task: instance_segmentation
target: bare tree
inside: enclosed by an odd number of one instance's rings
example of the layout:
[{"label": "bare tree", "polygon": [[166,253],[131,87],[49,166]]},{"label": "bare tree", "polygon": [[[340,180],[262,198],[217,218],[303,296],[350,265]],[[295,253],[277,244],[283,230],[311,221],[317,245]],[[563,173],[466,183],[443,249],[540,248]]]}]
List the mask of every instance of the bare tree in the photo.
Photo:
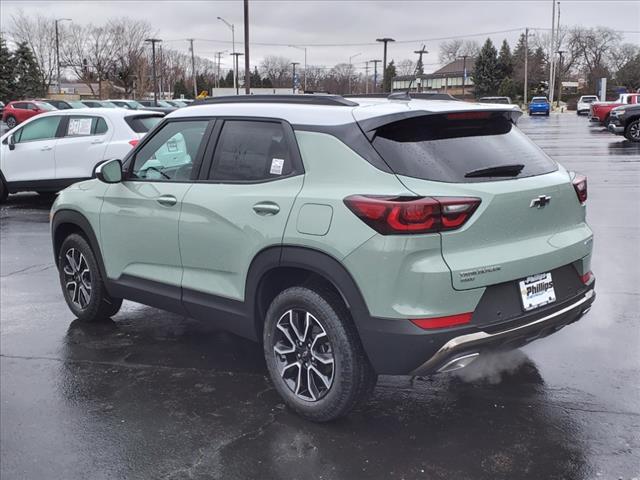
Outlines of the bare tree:
[{"label": "bare tree", "polygon": [[259,67],[259,70],[262,76],[269,79],[273,87],[286,87],[290,85],[292,73],[291,71],[291,62],[288,58],[279,56],[269,55],[264,58]]},{"label": "bare tree", "polygon": [[603,76],[608,76],[609,72],[608,66],[610,62],[610,57],[612,53],[618,46],[621,39],[621,35],[613,30],[605,27],[590,28],[576,27],[570,31],[567,43],[568,48],[572,57],[574,57],[577,65],[585,74],[591,86],[593,86],[596,79]]},{"label": "bare tree", "polygon": [[612,71],[617,72],[629,62],[638,57],[640,53],[640,46],[630,43],[626,43],[613,47],[610,53],[609,67]]},{"label": "bare tree", "polygon": [[398,76],[402,76],[413,75],[416,69],[416,62],[409,59],[405,59],[398,62],[396,67]]},{"label": "bare tree", "polygon": [[[108,27],[98,27],[91,24],[84,26],[74,24],[69,30],[69,37],[64,50],[64,59],[67,66],[72,69],[79,79],[89,87],[93,95],[102,98],[102,82],[108,78],[114,72],[117,60],[118,44]],[[98,84],[98,92],[95,91],[94,82]]]},{"label": "bare tree", "polygon": [[114,44],[114,57],[113,61],[114,75],[114,81],[124,88],[126,98],[132,96],[134,91],[134,87],[137,86],[139,80],[137,72],[141,66],[139,63],[144,61],[145,51],[145,39],[150,37],[152,32],[150,24],[146,22],[133,20],[128,18],[110,19],[106,28],[113,40]]},{"label": "bare tree", "polygon": [[[45,91],[47,91],[57,73],[56,53],[55,42],[55,20],[39,14],[27,16],[21,9],[17,14],[12,17],[13,24],[11,33],[16,43],[22,42],[26,42],[32,51],[42,76],[42,83]],[[62,29],[62,23],[58,27]]]},{"label": "bare tree", "polygon": [[477,56],[480,50],[480,46],[476,41],[459,39],[454,39],[445,41],[440,44],[439,61],[443,64],[453,62],[458,58],[465,55],[472,57]]},{"label": "bare tree", "polygon": [[306,70],[307,88],[314,91],[323,91],[327,90],[325,85],[325,81],[327,77],[327,71],[325,67],[319,66],[309,65]]}]

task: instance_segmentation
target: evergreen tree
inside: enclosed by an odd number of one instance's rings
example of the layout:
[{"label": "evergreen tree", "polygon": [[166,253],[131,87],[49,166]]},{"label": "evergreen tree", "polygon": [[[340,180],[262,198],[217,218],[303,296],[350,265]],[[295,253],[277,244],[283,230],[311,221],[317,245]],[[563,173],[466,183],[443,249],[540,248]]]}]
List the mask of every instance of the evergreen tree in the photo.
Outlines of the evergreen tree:
[{"label": "evergreen tree", "polygon": [[383,90],[385,92],[391,92],[392,83],[392,79],[397,75],[396,71],[396,67],[394,62],[392,59],[387,66],[383,79],[384,79]]},{"label": "evergreen tree", "polygon": [[4,39],[0,35],[0,101],[7,102],[12,100],[16,97],[13,91],[14,87],[13,76],[13,59]]},{"label": "evergreen tree", "polygon": [[252,88],[258,88],[262,87],[262,80],[258,71],[257,66],[254,66],[254,69],[250,77],[250,84]]},{"label": "evergreen tree", "polygon": [[513,57],[508,43],[506,39],[504,39],[498,57],[497,62],[497,66],[500,80],[502,81],[507,78],[511,78],[513,73],[514,66]]},{"label": "evergreen tree", "polygon": [[180,99],[182,94],[185,98],[193,98],[193,92],[188,89],[185,82],[183,78],[179,78],[176,82],[173,89],[174,93],[173,98],[176,99]]},{"label": "evergreen tree", "polygon": [[233,87],[234,81],[234,71],[230,69],[227,74],[224,80],[225,87],[229,87],[229,88]]},{"label": "evergreen tree", "polygon": [[640,53],[631,59],[619,69],[615,76],[616,82],[621,86],[626,86],[630,91],[634,91],[640,87]]},{"label": "evergreen tree", "polygon": [[501,82],[497,93],[501,96],[505,96],[510,97],[513,101],[517,98],[519,91],[513,79],[509,77],[505,77]]},{"label": "evergreen tree", "polygon": [[26,42],[21,42],[14,53],[13,58],[13,75],[15,83],[14,92],[15,98],[33,98],[45,96],[44,88],[41,80],[42,78],[40,71],[31,51]]},{"label": "evergreen tree", "polygon": [[476,97],[495,95],[498,91],[501,80],[499,77],[498,66],[497,52],[490,38],[488,38],[482,48],[475,62],[474,70],[472,76],[475,87],[475,93]]}]

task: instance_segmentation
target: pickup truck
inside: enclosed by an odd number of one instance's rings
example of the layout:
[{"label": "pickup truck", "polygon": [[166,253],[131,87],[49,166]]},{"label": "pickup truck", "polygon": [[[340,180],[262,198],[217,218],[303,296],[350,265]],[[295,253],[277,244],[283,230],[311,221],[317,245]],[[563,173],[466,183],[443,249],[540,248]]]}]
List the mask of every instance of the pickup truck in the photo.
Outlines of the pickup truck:
[{"label": "pickup truck", "polygon": [[640,103],[633,105],[627,105],[614,108],[610,114],[610,121],[608,125],[608,130],[613,133],[619,135],[624,135],[630,142],[640,142]]},{"label": "pickup truck", "polygon": [[640,94],[636,93],[626,93],[620,95],[618,99],[612,102],[595,102],[591,103],[589,115],[590,121],[598,122],[608,127],[610,120],[610,113],[613,108],[624,105],[635,104],[640,104]]}]

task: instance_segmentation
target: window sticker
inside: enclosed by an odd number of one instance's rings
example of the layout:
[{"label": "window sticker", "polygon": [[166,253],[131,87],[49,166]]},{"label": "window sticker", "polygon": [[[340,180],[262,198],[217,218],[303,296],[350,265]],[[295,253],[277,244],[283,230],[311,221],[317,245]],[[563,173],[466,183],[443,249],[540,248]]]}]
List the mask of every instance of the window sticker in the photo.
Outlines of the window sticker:
[{"label": "window sticker", "polygon": [[91,133],[92,122],[93,118],[73,118],[69,120],[67,135],[90,135]]},{"label": "window sticker", "polygon": [[275,175],[281,175],[282,173],[284,163],[284,159],[277,158],[273,158],[271,164],[270,170],[270,174]]},{"label": "window sticker", "polygon": [[171,139],[167,141],[167,148],[169,152],[177,152],[178,150],[178,146],[177,141],[175,138],[171,138]]}]

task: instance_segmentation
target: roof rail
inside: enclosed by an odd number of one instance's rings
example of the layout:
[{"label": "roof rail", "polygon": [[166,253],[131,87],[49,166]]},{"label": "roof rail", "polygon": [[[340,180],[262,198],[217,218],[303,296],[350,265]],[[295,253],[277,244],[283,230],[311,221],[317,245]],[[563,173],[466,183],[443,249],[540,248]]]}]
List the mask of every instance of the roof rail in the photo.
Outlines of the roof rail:
[{"label": "roof rail", "polygon": [[386,98],[392,100],[406,100],[417,99],[438,100],[463,101],[454,97],[447,93],[430,93],[424,92],[418,93],[402,91],[398,91],[390,94],[384,93],[360,94],[354,94],[344,95],[344,98]]},{"label": "roof rail", "polygon": [[211,97],[193,102],[193,105],[212,104],[247,103],[269,103],[292,104],[317,105],[330,106],[357,106],[357,103],[346,99],[340,95],[292,94],[260,94],[256,95],[239,95]]}]

